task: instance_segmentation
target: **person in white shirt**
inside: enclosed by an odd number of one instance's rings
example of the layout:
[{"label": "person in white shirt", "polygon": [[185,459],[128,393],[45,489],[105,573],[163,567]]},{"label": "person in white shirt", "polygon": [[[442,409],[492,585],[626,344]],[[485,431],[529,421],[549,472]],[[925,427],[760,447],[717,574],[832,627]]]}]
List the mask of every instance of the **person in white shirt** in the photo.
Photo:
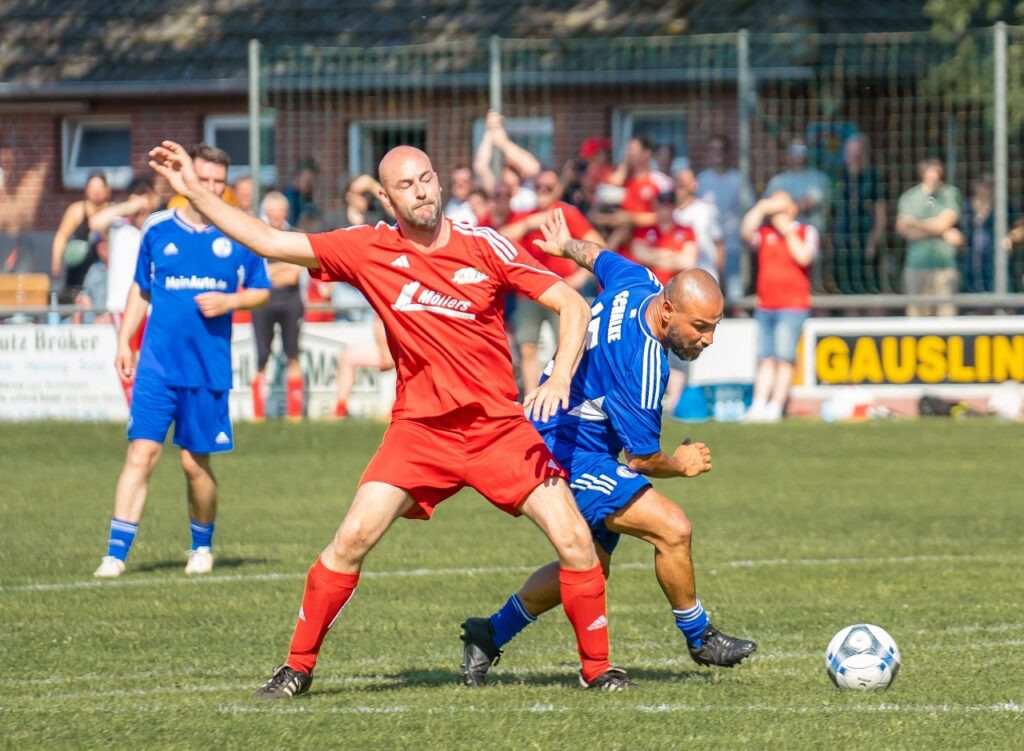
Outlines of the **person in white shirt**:
[{"label": "person in white shirt", "polygon": [[453,221],[461,221],[476,227],[478,221],[478,217],[470,202],[470,195],[473,189],[473,175],[472,170],[464,165],[460,165],[453,169],[450,176],[450,186],[449,191],[451,196],[444,208],[444,215]]},{"label": "person in white shirt", "polygon": [[721,281],[728,300],[732,301],[744,297],[750,270],[744,268],[747,257],[740,236],[740,224],[743,216],[753,204],[753,192],[749,183],[738,169],[729,166],[729,141],[724,135],[714,135],[707,142],[707,162],[709,166],[697,175],[698,197],[712,202],[717,208],[723,236],[725,251],[724,275]]},{"label": "person in white shirt", "polygon": [[[90,231],[107,234],[108,255],[107,264],[107,288],[105,305],[116,331],[120,329],[122,318],[135,274],[143,227],[148,216],[159,207],[160,200],[151,180],[144,176],[133,180],[127,188],[128,197],[122,202],[108,206],[94,214],[89,220]],[[145,326],[144,319],[130,343],[133,352],[139,352]],[[132,381],[120,380],[129,407],[131,403]]]},{"label": "person in white shirt", "polygon": [[713,203],[704,199],[698,198],[698,182],[692,169],[684,169],[675,174],[675,188],[677,207],[673,215],[677,224],[691,228],[695,234],[698,250],[697,267],[705,270],[718,280],[722,278],[725,262],[725,250],[722,230],[717,209]]}]

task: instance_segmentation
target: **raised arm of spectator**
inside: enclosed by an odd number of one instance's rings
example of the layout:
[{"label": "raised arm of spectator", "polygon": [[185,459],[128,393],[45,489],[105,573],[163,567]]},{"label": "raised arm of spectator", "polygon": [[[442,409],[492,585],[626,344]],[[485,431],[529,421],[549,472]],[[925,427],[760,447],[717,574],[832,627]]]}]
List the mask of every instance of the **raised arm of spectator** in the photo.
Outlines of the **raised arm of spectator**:
[{"label": "raised arm of spectator", "polygon": [[143,195],[134,195],[119,203],[110,205],[94,214],[89,220],[89,227],[91,231],[105,233],[117,218],[132,215],[148,207],[149,203],[147,197]]},{"label": "raised arm of spectator", "polygon": [[[777,213],[772,216],[772,223],[775,228],[784,238],[791,256],[802,267],[806,267],[811,264],[818,252],[819,243],[817,229],[812,225],[803,225],[782,213]],[[801,225],[804,229],[803,234],[800,233]]]},{"label": "raised arm of spectator", "polygon": [[504,118],[501,114],[492,110],[487,113],[487,130],[491,133],[493,146],[500,150],[504,156],[506,165],[512,168],[525,180],[535,178],[541,171],[541,164],[532,153],[512,141],[503,125]]},{"label": "raised arm of spectator", "polygon": [[745,214],[742,220],[740,228],[740,234],[742,239],[749,244],[753,244],[755,234],[764,221],[769,211],[773,207],[769,199],[763,198],[756,202],[752,208]]},{"label": "raised arm of spectator", "polygon": [[492,132],[486,128],[474,156],[473,167],[474,174],[480,186],[489,197],[493,195],[497,179],[491,165],[493,159],[494,147]]},{"label": "raised arm of spectator", "polygon": [[82,201],[77,201],[66,208],[54,236],[51,248],[51,274],[55,277],[59,276],[63,267],[63,255],[68,242],[75,230],[84,217],[84,207]]},{"label": "raised arm of spectator", "polygon": [[380,183],[369,174],[362,174],[353,180],[348,189],[354,193],[369,193],[375,196],[381,188]]},{"label": "raised arm of spectator", "polygon": [[315,269],[319,264],[306,233],[276,230],[259,219],[231,206],[203,187],[195,171],[193,163],[185,148],[172,141],[163,141],[161,145],[150,151],[149,166],[168,180],[173,190],[187,198],[195,209],[226,234],[258,255]]}]

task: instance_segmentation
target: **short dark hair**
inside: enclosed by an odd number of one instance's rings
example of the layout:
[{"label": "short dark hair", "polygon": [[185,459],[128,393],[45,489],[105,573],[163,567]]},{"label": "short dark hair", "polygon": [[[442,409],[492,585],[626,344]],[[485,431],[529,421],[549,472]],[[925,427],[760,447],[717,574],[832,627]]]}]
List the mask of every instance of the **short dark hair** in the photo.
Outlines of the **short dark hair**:
[{"label": "short dark hair", "polygon": [[154,192],[155,188],[151,177],[144,175],[136,175],[131,181],[128,186],[126,191],[129,196],[144,195]]},{"label": "short dark hair", "polygon": [[202,159],[206,161],[221,165],[226,168],[230,167],[230,157],[227,152],[222,149],[207,144],[202,141],[193,145],[189,150],[189,155],[194,159]]},{"label": "short dark hair", "polygon": [[639,144],[644,150],[653,152],[655,147],[651,138],[646,135],[635,135],[631,138],[639,143]]},{"label": "short dark hair", "polygon": [[99,179],[105,185],[109,185],[108,179],[105,171],[101,170],[92,170],[87,174],[86,183],[90,182],[94,179]]},{"label": "short dark hair", "polygon": [[721,143],[723,151],[728,152],[731,147],[731,143],[729,139],[726,135],[722,134],[712,134],[708,139],[708,144],[718,140]]}]

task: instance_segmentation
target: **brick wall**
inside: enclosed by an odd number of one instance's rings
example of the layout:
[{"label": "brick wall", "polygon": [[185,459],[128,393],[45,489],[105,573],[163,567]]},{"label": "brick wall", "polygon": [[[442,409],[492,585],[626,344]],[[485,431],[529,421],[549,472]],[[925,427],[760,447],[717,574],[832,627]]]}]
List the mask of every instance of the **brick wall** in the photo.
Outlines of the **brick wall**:
[{"label": "brick wall", "polygon": [[[152,100],[132,99],[94,103],[84,112],[77,106],[73,112],[39,111],[43,106],[26,104],[24,112],[0,111],[0,165],[4,170],[4,189],[0,196],[0,234],[12,235],[21,232],[55,230],[68,203],[81,199],[82,189],[65,187],[62,178],[62,123],[66,117],[107,115],[130,118],[132,130],[132,165],[136,172],[148,171],[146,153],[164,137],[190,144],[201,139],[204,117],[209,114],[245,113],[248,105],[243,97],[221,99],[169,99],[153,105]],[[165,198],[170,196],[169,187],[162,180],[157,184]]]}]

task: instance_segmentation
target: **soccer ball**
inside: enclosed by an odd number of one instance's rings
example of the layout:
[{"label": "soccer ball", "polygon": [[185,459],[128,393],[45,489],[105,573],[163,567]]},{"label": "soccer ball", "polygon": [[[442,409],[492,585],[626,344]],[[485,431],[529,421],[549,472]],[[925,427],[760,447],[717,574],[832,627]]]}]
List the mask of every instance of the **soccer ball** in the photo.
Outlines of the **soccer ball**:
[{"label": "soccer ball", "polygon": [[900,667],[900,651],[892,638],[883,628],[870,624],[857,624],[843,628],[832,637],[824,655],[828,676],[837,687],[862,690],[889,688]]}]

